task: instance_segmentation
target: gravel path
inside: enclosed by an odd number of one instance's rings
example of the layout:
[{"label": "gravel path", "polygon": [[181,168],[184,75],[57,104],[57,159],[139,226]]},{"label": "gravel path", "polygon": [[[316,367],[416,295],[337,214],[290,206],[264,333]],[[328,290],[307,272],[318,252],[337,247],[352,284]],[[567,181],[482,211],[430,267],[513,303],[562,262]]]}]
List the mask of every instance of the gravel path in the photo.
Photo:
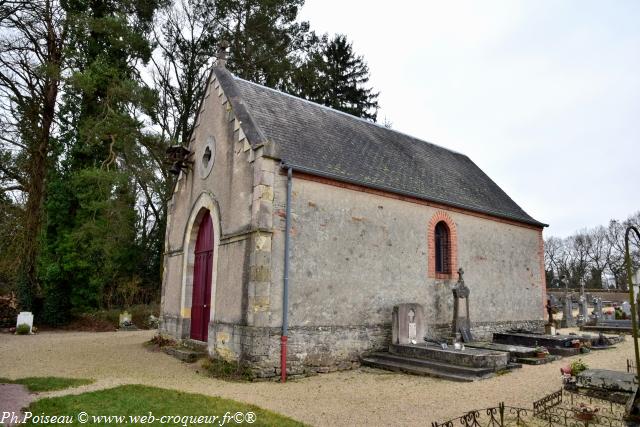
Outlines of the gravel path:
[{"label": "gravel path", "polygon": [[[17,425],[22,418],[22,414],[21,410],[29,405],[37,397],[34,395],[29,393],[26,387],[20,384],[0,384],[0,423],[4,422],[5,426],[10,426]],[[8,416],[6,420],[4,416]]]},{"label": "gravel path", "polygon": [[[281,384],[268,382],[250,383],[226,382],[205,377],[197,372],[198,367],[180,362],[160,352],[153,352],[141,345],[153,336],[152,331],[91,333],[71,332],[45,332],[32,336],[0,335],[0,377],[17,378],[31,376],[60,376],[97,379],[96,383],[74,389],[40,394],[44,396],[77,393],[129,383],[143,384],[229,398],[258,405],[313,425],[422,425],[455,417],[471,409],[493,406],[502,401],[511,406],[531,407],[531,402],[561,388],[560,367],[570,363],[572,357],[541,366],[525,366],[509,374],[471,383],[458,383],[424,377],[412,376],[365,368],[355,371],[326,374]],[[629,338],[616,349],[594,352],[581,357],[590,367],[625,370],[627,358],[633,358],[633,339]]]}]

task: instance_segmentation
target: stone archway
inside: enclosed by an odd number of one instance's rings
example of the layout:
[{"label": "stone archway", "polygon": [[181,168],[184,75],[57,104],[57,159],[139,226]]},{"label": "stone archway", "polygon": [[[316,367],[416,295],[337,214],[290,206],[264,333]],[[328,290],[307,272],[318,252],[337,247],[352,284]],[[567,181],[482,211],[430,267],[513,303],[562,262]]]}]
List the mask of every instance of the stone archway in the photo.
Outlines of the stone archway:
[{"label": "stone archway", "polygon": [[[208,322],[215,319],[215,304],[218,250],[220,235],[220,219],[218,205],[212,195],[208,193],[202,193],[193,206],[185,232],[183,245],[184,251],[182,275],[181,310],[183,321],[182,338],[188,338],[192,336],[191,331],[192,312],[194,293],[194,283],[196,263],[196,246],[203,224],[211,227],[211,272],[210,277],[206,275],[200,279],[209,281],[204,284],[207,290],[205,300],[196,301],[201,310],[206,309],[207,313],[199,313],[201,321]],[[208,325],[203,325],[205,332],[200,332],[200,341],[208,341]]]}]

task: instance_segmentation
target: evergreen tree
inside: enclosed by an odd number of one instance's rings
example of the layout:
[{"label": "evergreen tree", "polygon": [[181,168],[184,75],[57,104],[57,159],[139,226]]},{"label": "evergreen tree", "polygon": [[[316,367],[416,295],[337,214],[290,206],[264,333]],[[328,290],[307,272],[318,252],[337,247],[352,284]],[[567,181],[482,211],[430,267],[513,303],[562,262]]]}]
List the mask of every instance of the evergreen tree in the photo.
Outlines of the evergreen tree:
[{"label": "evergreen tree", "polygon": [[77,1],[65,2],[69,25],[69,62],[72,73],[66,83],[60,117],[65,152],[59,166],[50,177],[46,247],[42,260],[42,273],[45,290],[44,318],[51,323],[64,322],[67,312],[80,312],[100,307],[120,289],[141,282],[141,274],[148,254],[138,248],[139,222],[137,207],[139,185],[131,161],[150,154],[145,145],[152,141],[143,131],[145,124],[141,117],[154,117],[155,94],[142,83],[137,66],[150,60],[152,49],[148,37],[157,2],[144,0],[115,1],[107,0]]},{"label": "evergreen tree", "polygon": [[355,54],[352,47],[344,35],[338,35],[330,40],[326,34],[321,39],[312,49],[307,59],[294,76],[297,94],[302,97],[356,116],[375,121],[377,117],[378,103],[377,99],[379,94],[375,92],[367,85],[369,81],[369,70],[363,58]]},{"label": "evergreen tree", "polygon": [[309,44],[309,22],[297,22],[297,15],[305,0],[210,0],[206,3],[215,13],[216,19],[219,24],[218,40],[226,40],[231,44],[227,68],[241,78],[277,89],[285,90],[290,87],[291,77],[298,64],[298,57]]}]

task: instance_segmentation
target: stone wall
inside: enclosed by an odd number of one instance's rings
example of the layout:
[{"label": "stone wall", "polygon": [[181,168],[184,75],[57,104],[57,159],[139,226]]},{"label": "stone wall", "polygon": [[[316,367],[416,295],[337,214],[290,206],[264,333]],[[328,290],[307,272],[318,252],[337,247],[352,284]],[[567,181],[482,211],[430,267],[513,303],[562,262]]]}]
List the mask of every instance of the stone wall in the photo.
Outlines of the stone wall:
[{"label": "stone wall", "polygon": [[[298,178],[294,174],[293,185],[290,288],[290,326],[337,326],[388,323],[391,318],[392,306],[402,303],[413,302],[423,305],[427,324],[449,323],[452,318],[453,300],[451,290],[457,278],[443,279],[428,277],[428,260],[433,254],[429,252],[428,227],[432,217],[439,214],[443,209]],[[539,248],[540,230],[450,210],[445,213],[454,220],[457,233],[457,262],[465,271],[465,281],[470,290],[471,322],[528,321],[543,320],[544,274],[541,268]],[[271,327],[281,325],[281,310],[277,310],[282,298],[284,219],[279,218],[274,224],[273,249],[272,302],[276,302],[271,318]],[[282,209],[286,184],[285,176],[276,178],[275,212]]]},{"label": "stone wall", "polygon": [[[378,325],[314,327],[292,327],[289,331],[287,362],[287,375],[308,375],[353,369],[359,367],[362,356],[370,352],[387,350],[391,340],[391,323]],[[277,378],[281,375],[280,358],[280,345],[281,329],[215,323],[210,324],[210,335],[216,337],[216,355],[227,360],[234,360],[250,366],[256,378]],[[514,322],[491,322],[473,323],[471,329],[475,339],[491,341],[493,332],[502,332],[512,329],[543,330],[544,321]],[[445,339],[450,335],[450,324],[439,324],[427,326],[427,334],[430,338]]]}]

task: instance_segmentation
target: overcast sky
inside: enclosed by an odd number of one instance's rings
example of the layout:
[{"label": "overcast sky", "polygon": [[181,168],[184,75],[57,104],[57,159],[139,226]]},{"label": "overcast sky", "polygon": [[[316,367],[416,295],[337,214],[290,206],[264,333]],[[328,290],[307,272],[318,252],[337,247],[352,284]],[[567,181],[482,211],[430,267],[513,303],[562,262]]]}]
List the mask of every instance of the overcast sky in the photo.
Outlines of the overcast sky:
[{"label": "overcast sky", "polygon": [[544,236],[566,236],[582,228],[606,224],[610,218],[623,219],[640,209],[640,1],[531,0],[477,1],[403,1],[307,0],[300,14],[318,32],[345,33],[370,66],[372,84],[380,93],[380,122],[387,118],[395,129],[466,154],[509,194],[521,207],[536,219],[549,224]]}]

